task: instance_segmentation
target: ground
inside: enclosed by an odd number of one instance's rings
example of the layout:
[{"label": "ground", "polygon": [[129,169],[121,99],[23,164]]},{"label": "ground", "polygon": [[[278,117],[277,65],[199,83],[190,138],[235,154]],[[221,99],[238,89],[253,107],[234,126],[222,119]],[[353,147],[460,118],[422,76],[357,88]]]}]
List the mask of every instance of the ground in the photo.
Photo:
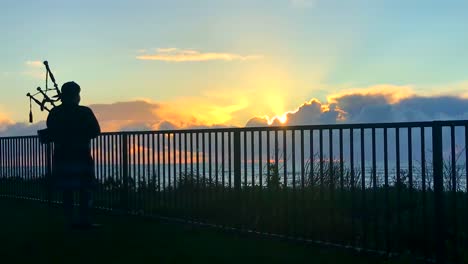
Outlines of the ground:
[{"label": "ground", "polygon": [[171,223],[134,216],[122,216],[98,214],[95,221],[104,224],[103,229],[83,231],[68,231],[64,227],[60,208],[55,207],[51,208],[37,202],[0,199],[1,216],[0,221],[0,255],[3,263],[241,263],[405,263],[411,263],[402,259],[389,261],[381,257],[358,254],[348,251],[319,247],[308,244],[263,238],[256,236],[222,231],[215,229],[195,227],[178,223]]}]

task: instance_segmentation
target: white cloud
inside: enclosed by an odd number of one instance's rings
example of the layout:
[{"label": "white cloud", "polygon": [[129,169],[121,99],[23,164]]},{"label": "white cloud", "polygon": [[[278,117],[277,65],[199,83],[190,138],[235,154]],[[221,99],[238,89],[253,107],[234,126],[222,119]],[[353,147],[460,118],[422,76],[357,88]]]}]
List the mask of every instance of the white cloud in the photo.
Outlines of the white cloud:
[{"label": "white cloud", "polygon": [[39,61],[35,60],[37,61],[26,61],[25,64],[30,67],[37,68],[39,68],[43,66],[43,62]]},{"label": "white cloud", "polygon": [[171,62],[189,62],[212,61],[218,60],[225,61],[239,61],[254,60],[263,57],[259,55],[242,55],[231,53],[205,52],[189,49],[167,48],[157,48],[155,54],[151,54],[141,55],[135,57],[140,60],[151,60]]},{"label": "white cloud", "polygon": [[25,62],[26,68],[26,70],[22,71],[21,74],[37,79],[42,79],[46,76],[45,75],[43,68],[43,62],[36,60],[30,60]]},{"label": "white cloud", "polygon": [[316,4],[317,0],[289,0],[291,4],[295,7],[308,8],[314,7]]}]

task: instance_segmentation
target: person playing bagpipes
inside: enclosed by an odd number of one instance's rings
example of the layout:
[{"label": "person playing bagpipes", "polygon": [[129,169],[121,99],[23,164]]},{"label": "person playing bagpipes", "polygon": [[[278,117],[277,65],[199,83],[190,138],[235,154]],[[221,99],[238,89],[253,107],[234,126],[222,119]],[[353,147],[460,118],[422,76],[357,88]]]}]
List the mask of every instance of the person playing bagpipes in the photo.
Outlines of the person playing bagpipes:
[{"label": "person playing bagpipes", "polygon": [[[51,109],[47,118],[47,133],[50,141],[54,143],[53,160],[51,180],[52,189],[63,192],[63,203],[65,215],[66,225],[70,227],[86,228],[97,227],[97,225],[91,223],[90,214],[90,210],[91,192],[95,185],[94,161],[91,155],[91,139],[96,138],[100,133],[100,126],[94,114],[90,108],[79,105],[80,101],[80,86],[74,82],[67,82],[62,85],[59,96],[61,104]],[[79,192],[79,219],[75,222],[73,215],[73,197],[74,192]]]}]

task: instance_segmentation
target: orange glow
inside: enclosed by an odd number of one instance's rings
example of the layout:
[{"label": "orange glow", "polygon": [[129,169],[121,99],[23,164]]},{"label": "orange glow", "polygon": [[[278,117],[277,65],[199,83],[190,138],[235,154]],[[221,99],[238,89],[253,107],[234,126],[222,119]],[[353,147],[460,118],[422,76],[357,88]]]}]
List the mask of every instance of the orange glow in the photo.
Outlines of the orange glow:
[{"label": "orange glow", "polygon": [[192,125],[207,125],[224,124],[230,121],[232,118],[233,113],[248,107],[248,101],[242,98],[231,100],[230,101],[219,99],[212,101],[209,99],[183,98],[179,98],[178,100],[164,105],[165,106],[156,110],[163,119],[178,125],[180,127],[184,127]]},{"label": "orange glow", "polygon": [[[249,108],[251,116],[258,116],[272,124],[276,118],[282,124],[287,122],[286,110],[288,110],[286,104],[288,101],[289,94],[284,92],[291,89],[297,85],[291,77],[287,61],[280,64],[270,61],[266,58],[252,66],[244,77],[245,84],[243,86],[249,90],[243,92],[248,94],[250,103]],[[264,115],[268,112],[268,116]]]},{"label": "orange glow", "polygon": [[[200,96],[180,97],[169,101],[159,102],[144,98],[124,104],[115,106],[115,111],[107,111],[106,116],[103,120],[99,119],[103,131],[117,131],[123,128],[128,129],[133,127],[138,130],[145,129],[155,130],[172,128],[181,129],[200,126],[231,125],[244,125],[244,121],[256,115],[260,122],[256,125],[285,125],[290,123],[293,116],[303,107],[312,106],[317,113],[337,112],[337,121],[345,121],[347,114],[339,105],[340,99],[347,96],[383,96],[387,102],[393,104],[415,95],[410,86],[380,85],[357,89],[350,89],[328,96],[326,103],[314,98],[301,104],[293,110],[288,110],[286,106],[289,102],[287,93],[283,88],[293,86],[288,77],[287,72],[279,68],[263,66],[258,75],[252,77],[247,87],[256,88],[250,91],[231,89],[217,89],[205,90]],[[141,101],[147,102],[142,106]]]},{"label": "orange glow", "polygon": [[0,114],[0,132],[5,127],[14,123],[7,115],[2,113],[1,111]]},{"label": "orange glow", "polygon": [[245,109],[249,105],[248,100],[241,96],[237,96],[234,98],[223,98],[214,94],[210,94],[212,95],[200,98],[192,97],[179,98],[170,102],[156,102],[149,99],[142,98],[122,104],[107,105],[107,107],[115,107],[111,110],[107,110],[101,113],[97,110],[95,113],[100,123],[102,131],[118,131],[123,128],[134,127],[138,128],[142,127],[152,130],[160,130],[160,125],[164,122],[168,122],[178,129],[199,126],[207,126],[229,124],[232,120],[235,112]]},{"label": "orange glow", "polygon": [[0,112],[0,122],[3,123],[3,122],[8,123],[12,122],[8,116],[7,115]]}]

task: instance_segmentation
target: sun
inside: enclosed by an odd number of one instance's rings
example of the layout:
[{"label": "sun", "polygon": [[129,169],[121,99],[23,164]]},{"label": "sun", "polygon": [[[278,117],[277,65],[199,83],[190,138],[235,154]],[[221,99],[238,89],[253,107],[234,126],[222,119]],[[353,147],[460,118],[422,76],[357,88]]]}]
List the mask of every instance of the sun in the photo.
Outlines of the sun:
[{"label": "sun", "polygon": [[275,121],[276,119],[282,125],[286,124],[288,120],[287,117],[287,113],[285,113],[281,115],[276,115],[270,118],[271,117],[267,116],[263,117],[267,120],[268,125],[272,125]]}]

